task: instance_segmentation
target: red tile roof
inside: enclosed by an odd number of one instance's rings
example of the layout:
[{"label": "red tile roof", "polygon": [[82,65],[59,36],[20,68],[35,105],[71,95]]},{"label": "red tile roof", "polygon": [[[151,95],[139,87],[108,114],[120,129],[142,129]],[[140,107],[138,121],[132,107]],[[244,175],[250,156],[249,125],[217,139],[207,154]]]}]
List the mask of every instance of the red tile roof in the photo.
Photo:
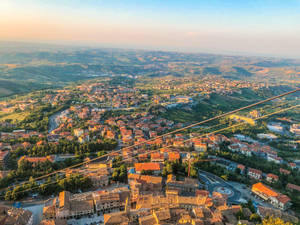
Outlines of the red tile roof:
[{"label": "red tile roof", "polygon": [[269,177],[275,180],[278,180],[278,176],[274,174],[270,173],[266,175],[268,176],[266,177]]},{"label": "red tile roof", "polygon": [[288,170],[281,168],[280,167],[280,172],[281,174],[285,174],[289,175],[291,172]]},{"label": "red tile roof", "polygon": [[266,196],[273,197],[277,197],[279,194],[276,192],[272,190],[272,189],[265,185],[260,182],[259,183],[253,184],[252,187],[252,191],[257,191],[262,193],[266,195]]},{"label": "red tile roof", "polygon": [[151,159],[164,159],[164,155],[157,152],[158,153],[151,153]]},{"label": "red tile roof", "polygon": [[295,190],[300,192],[300,186],[294,184],[288,183],[286,187],[288,189],[290,189]]},{"label": "red tile roof", "polygon": [[260,174],[261,176],[262,172],[262,171],[252,168],[249,168],[248,171],[256,174]]},{"label": "red tile roof", "polygon": [[179,160],[180,158],[180,154],[177,152],[170,152],[168,153],[169,159],[170,160]]},{"label": "red tile roof", "polygon": [[284,204],[285,204],[290,201],[292,200],[287,196],[282,194],[280,194],[280,195],[276,197],[278,201]]},{"label": "red tile roof", "polygon": [[161,168],[159,163],[135,163],[135,170],[138,172],[140,172],[144,170],[147,171],[159,171]]}]

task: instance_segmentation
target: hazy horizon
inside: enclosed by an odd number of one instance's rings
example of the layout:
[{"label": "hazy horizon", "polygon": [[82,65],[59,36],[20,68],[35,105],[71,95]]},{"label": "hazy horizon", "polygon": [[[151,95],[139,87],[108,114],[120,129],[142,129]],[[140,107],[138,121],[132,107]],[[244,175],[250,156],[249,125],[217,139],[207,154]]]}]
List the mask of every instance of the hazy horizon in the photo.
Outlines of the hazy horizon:
[{"label": "hazy horizon", "polygon": [[22,1],[18,0],[1,0],[0,5],[1,18],[0,23],[0,41],[7,41],[85,46],[134,49],[173,51],[199,53],[230,54],[258,56],[267,56],[291,58],[300,58],[300,28],[299,24],[300,18],[300,0],[285,1],[255,0],[248,2],[233,0],[226,1],[216,0],[205,2],[193,0],[186,2],[175,0],[169,1],[147,0],[143,1],[127,0],[98,1],[94,0],[81,1],[53,0],[48,2],[35,0]]}]

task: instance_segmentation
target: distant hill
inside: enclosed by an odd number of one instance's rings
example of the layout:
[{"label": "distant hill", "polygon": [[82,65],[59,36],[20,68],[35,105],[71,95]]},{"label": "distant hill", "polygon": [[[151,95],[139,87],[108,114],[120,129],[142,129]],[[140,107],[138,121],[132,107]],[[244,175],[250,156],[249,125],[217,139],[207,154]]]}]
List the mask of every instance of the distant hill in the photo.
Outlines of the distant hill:
[{"label": "distant hill", "polygon": [[202,74],[205,75],[211,74],[214,75],[220,75],[222,74],[218,67],[204,67]]},{"label": "distant hill", "polygon": [[20,80],[15,80],[11,79],[11,80],[0,79],[0,97],[14,95],[12,94],[24,93],[40,89],[50,88],[54,86],[39,83],[37,82],[28,82]]},{"label": "distant hill", "polygon": [[288,60],[282,60],[278,61],[263,61],[252,64],[252,65],[262,67],[278,67],[295,66],[300,66],[300,63],[299,62],[295,62]]},{"label": "distant hill", "polygon": [[[0,97],[49,87],[60,87],[75,81],[90,79],[100,76],[114,76],[131,77],[135,76],[158,77],[172,76],[177,77],[183,77],[187,75],[204,76],[216,75],[222,77],[232,79],[245,79],[249,80],[253,78],[257,82],[259,79],[270,80],[275,83],[277,78],[282,79],[282,74],[281,67],[292,66],[296,74],[300,72],[300,61],[287,59],[275,59],[259,57],[230,56],[202,53],[194,54],[175,52],[134,50],[94,48],[63,46],[40,45],[19,43],[6,43],[3,45],[0,44],[0,88]],[[263,76],[256,76],[256,71],[260,71],[266,68],[270,68],[268,73]],[[292,82],[291,77],[287,77],[286,82]],[[297,78],[297,74],[292,77]]]},{"label": "distant hill", "polygon": [[237,66],[233,67],[233,69],[235,69],[237,75],[244,76],[248,77],[254,75],[252,73],[245,69],[241,67],[235,67]]}]

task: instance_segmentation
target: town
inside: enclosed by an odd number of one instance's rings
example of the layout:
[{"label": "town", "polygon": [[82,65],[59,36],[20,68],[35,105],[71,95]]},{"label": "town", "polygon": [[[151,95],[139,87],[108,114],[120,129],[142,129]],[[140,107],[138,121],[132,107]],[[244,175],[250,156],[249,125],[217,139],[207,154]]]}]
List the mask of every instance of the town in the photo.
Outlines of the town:
[{"label": "town", "polygon": [[[195,80],[189,83],[184,79],[173,78],[151,81],[136,78],[135,84],[117,77],[99,79],[95,82],[88,81],[76,86],[69,86],[63,89],[39,91],[0,103],[1,111],[4,115],[1,119],[0,153],[1,171],[0,189],[3,202],[24,201],[23,206],[14,205],[13,209],[3,204],[3,220],[8,224],[181,224],[255,224],[271,215],[292,223],[298,223],[300,182],[300,161],[289,154],[299,155],[299,142],[300,128],[296,111],[297,98],[286,101],[279,101],[266,106],[235,114],[205,125],[185,130],[193,121],[185,120],[180,117],[179,110],[194,114],[195,108],[231,95],[242,96],[246,91],[254,93],[259,90],[269,89],[266,85],[222,79],[218,81],[216,77],[206,78],[201,82]],[[205,114],[198,114],[202,120],[225,108],[212,108]],[[291,110],[284,114],[275,112],[289,105]],[[32,210],[30,205],[37,205],[37,209]],[[242,105],[237,101],[237,107]],[[273,118],[266,118],[270,114]]]}]

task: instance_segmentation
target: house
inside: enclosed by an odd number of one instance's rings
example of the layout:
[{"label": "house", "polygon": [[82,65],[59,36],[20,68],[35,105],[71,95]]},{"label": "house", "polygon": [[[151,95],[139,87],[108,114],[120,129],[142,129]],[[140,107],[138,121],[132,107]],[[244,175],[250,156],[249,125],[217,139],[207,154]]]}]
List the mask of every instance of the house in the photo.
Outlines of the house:
[{"label": "house", "polygon": [[267,173],[266,180],[270,183],[276,183],[279,179],[277,175],[270,173],[268,175]]},{"label": "house", "polygon": [[251,149],[250,151],[250,149],[246,147],[242,147],[241,149],[240,147],[240,153],[242,153],[242,154],[247,156],[250,157],[251,156],[254,149]]},{"label": "house", "polygon": [[282,168],[279,169],[281,170],[279,170],[281,174],[288,175],[291,173],[290,171]]},{"label": "house", "polygon": [[293,191],[295,191],[300,192],[300,186],[293,184],[289,183],[286,185],[286,189]]},{"label": "house", "polygon": [[259,180],[260,179],[262,178],[262,171],[256,169],[250,168],[248,168],[248,172],[247,174],[250,178]]},{"label": "house", "polygon": [[115,210],[123,210],[124,208],[126,199],[128,199],[130,195],[130,191],[126,188],[118,188],[111,191],[100,191],[93,193],[93,196],[94,206],[97,213],[101,212],[105,212]]},{"label": "house", "polygon": [[240,173],[243,174],[245,173],[245,166],[243,164],[239,164],[238,163],[237,168],[240,169]]},{"label": "house", "polygon": [[257,184],[253,184],[251,189],[252,193],[256,194],[257,195],[262,198],[262,199],[267,200],[272,196],[277,196],[277,192],[276,192],[269,188],[265,185],[261,183],[255,183]]},{"label": "house", "polygon": [[158,153],[160,152],[154,152],[156,153],[151,153],[151,162],[155,162],[162,163],[164,162],[164,154]]},{"label": "house", "polygon": [[138,160],[141,161],[146,161],[148,158],[148,154],[146,153],[142,154],[142,153],[138,155]]},{"label": "house", "polygon": [[268,161],[271,161],[276,163],[279,164],[283,162],[283,159],[281,157],[270,155],[268,155],[267,158]]},{"label": "house", "polygon": [[91,179],[93,186],[94,187],[104,187],[109,185],[109,179],[108,175],[99,173],[90,173],[86,175],[87,177]]},{"label": "house", "polygon": [[33,225],[33,214],[29,210],[25,210],[20,208],[9,207],[11,206],[0,205],[0,224],[7,225]]},{"label": "house", "polygon": [[59,193],[58,201],[56,204],[57,208],[56,213],[56,218],[63,219],[77,218],[78,217],[92,215],[94,212],[94,206],[92,198],[71,199],[71,193],[67,191],[63,191]]},{"label": "house", "polygon": [[198,188],[199,187],[198,182],[196,179],[189,178],[185,178],[185,179],[181,181],[177,181],[175,176],[171,174],[169,175],[168,175],[166,183],[166,189],[169,190],[176,190],[180,192],[178,193],[196,193],[196,191]]},{"label": "house", "polygon": [[287,196],[278,192],[275,191],[269,187],[259,182],[260,183],[253,184],[252,187],[251,191],[258,196],[263,199],[270,202],[272,205],[283,210],[284,210],[288,209],[291,205],[291,199]]},{"label": "house", "polygon": [[232,144],[228,146],[228,149],[234,152],[236,152],[240,151],[240,147],[241,148],[239,144]]},{"label": "house", "polygon": [[207,144],[197,140],[195,141],[194,142],[194,148],[197,152],[198,151],[202,152],[207,151]]},{"label": "house", "polygon": [[287,210],[292,205],[291,200],[287,195],[279,194],[278,196],[270,197],[271,204],[276,207],[277,207],[283,210]]},{"label": "house", "polygon": [[161,169],[161,164],[159,163],[149,162],[145,162],[147,163],[135,163],[135,169],[136,173],[140,174],[141,173],[144,171],[148,171],[153,172],[153,173],[158,175],[159,174],[160,174],[162,167]]},{"label": "house", "polygon": [[169,151],[168,156],[169,161],[179,161],[180,159],[180,153],[176,152],[170,152]]},{"label": "house", "polygon": [[291,163],[293,162],[289,163],[289,167],[293,169],[296,169],[297,167],[296,163]]},{"label": "house", "polygon": [[131,193],[131,202],[135,202],[138,197],[142,194],[152,194],[157,193],[155,194],[160,194],[162,190],[162,177],[149,176],[145,175],[133,174],[128,174],[128,182],[130,187]]}]

